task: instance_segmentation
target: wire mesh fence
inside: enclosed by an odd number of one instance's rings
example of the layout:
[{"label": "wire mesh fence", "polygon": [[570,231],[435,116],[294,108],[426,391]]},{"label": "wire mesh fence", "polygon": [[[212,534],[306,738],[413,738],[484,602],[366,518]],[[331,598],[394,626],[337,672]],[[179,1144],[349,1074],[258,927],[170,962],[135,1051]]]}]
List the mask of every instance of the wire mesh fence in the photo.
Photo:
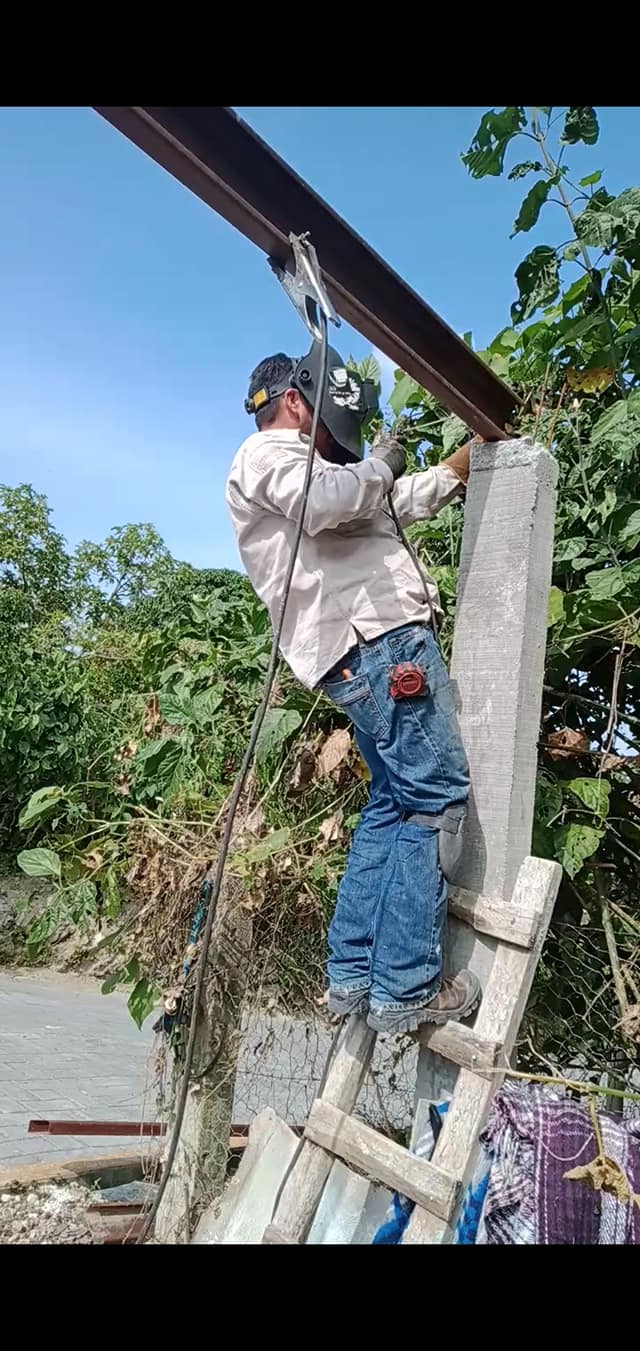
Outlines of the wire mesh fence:
[{"label": "wire mesh fence", "polygon": [[613,958],[603,923],[590,916],[588,924],[557,922],[551,926],[536,975],[518,1043],[519,1067],[537,1072],[553,1071],[577,1079],[587,1078],[632,1092],[640,1092],[640,1027],[636,1025],[640,993],[640,926],[626,918],[615,929]]},{"label": "wire mesh fence", "polygon": [[[621,923],[616,929],[615,942],[619,971],[615,977],[603,924],[591,918],[587,926],[564,921],[551,925],[519,1035],[513,1066],[528,1072],[601,1083],[604,1087],[640,1093],[640,1044],[632,1023],[640,975],[640,933]],[[317,1093],[333,1034],[312,1004],[287,1012],[253,1003],[250,991],[242,1022],[241,1043],[235,1089],[234,1118],[248,1122],[267,1105],[292,1124],[302,1125]],[[397,1138],[408,1138],[414,1114],[418,1049],[410,1038],[379,1038],[358,1110],[374,1126]],[[626,1021],[620,1001],[620,978],[627,993]]]}]

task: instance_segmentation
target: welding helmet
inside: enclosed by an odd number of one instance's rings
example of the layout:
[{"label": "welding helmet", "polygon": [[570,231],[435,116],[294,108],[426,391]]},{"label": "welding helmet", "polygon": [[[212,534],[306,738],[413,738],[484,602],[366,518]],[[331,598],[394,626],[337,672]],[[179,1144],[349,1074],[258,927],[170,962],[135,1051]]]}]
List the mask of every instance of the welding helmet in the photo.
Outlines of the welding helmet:
[{"label": "welding helmet", "polygon": [[360,376],[357,371],[347,368],[338,352],[332,348],[328,349],[327,373],[324,388],[320,388],[322,357],[321,343],[316,340],[306,355],[292,362],[290,375],[272,388],[263,387],[244,401],[246,411],[254,414],[291,387],[296,388],[313,410],[320,404],[320,419],[349,461],[362,460],[364,452],[363,427],[366,419],[380,407],[377,390],[373,382]]}]

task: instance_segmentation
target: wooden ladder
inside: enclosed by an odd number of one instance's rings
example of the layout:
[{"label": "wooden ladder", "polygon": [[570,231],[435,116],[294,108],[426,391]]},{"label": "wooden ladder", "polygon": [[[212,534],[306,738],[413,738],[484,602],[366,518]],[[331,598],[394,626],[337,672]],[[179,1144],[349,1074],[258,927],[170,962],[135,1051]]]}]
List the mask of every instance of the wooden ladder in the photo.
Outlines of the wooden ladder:
[{"label": "wooden ladder", "polygon": [[[528,856],[520,868],[512,899],[506,902],[452,888],[449,899],[449,948],[451,969],[463,964],[482,970],[490,947],[493,958],[474,1025],[455,1023],[421,1029],[420,1043],[458,1068],[455,1087],[432,1158],[425,1161],[352,1116],[371,1059],[376,1035],[361,1017],[353,1015],[345,1025],[329,1065],[323,1090],[312,1106],[300,1146],[281,1191],[271,1225],[264,1231],[263,1244],[303,1244],[336,1157],[359,1173],[413,1200],[416,1204],[402,1242],[406,1243],[451,1242],[460,1205],[474,1167],[478,1141],[492,1096],[507,1070],[562,876],[559,864]],[[468,925],[473,933],[470,958]]]}]

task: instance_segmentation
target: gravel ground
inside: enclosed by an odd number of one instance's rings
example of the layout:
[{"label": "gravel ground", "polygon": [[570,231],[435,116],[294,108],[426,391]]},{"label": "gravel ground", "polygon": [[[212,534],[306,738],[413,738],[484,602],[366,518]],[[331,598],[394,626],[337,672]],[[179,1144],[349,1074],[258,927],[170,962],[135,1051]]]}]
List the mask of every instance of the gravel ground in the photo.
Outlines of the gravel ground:
[{"label": "gravel ground", "polygon": [[67,1184],[46,1184],[24,1190],[0,1192],[0,1244],[89,1244],[93,1242],[87,1219],[86,1212],[91,1194],[87,1188],[75,1183]]}]

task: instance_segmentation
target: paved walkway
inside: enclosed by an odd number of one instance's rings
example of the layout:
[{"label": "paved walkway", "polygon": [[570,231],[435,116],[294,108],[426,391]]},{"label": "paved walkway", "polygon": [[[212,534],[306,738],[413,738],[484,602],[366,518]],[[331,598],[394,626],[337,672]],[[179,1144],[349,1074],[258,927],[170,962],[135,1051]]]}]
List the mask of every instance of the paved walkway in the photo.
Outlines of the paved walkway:
[{"label": "paved walkway", "polygon": [[27,1126],[30,1118],[110,1119],[128,1120],[153,1119],[156,1113],[151,1052],[154,1038],[150,1018],[139,1032],[126,1009],[126,996],[118,993],[103,997],[96,981],[43,971],[24,973],[0,971],[0,1168],[12,1163],[33,1163],[50,1159],[97,1154],[135,1147],[135,1138],[116,1137],[28,1135]]},{"label": "paved walkway", "polygon": [[[0,970],[0,1166],[135,1149],[137,1137],[54,1136],[26,1133],[30,1118],[137,1120],[155,1120],[157,1095],[154,1069],[152,1017],[139,1032],[126,1009],[126,994],[101,995],[99,981],[41,970],[20,973]],[[233,1122],[249,1123],[257,1111],[269,1105],[293,1125],[304,1121],[315,1096],[329,1049],[330,1035],[326,1028],[273,1013],[254,1013],[245,1023],[235,1088]],[[416,1048],[399,1058],[394,1042],[377,1045],[373,1067],[376,1083],[369,1081],[363,1104],[371,1121],[379,1121],[381,1095],[384,1101],[383,1119],[404,1127],[411,1118]]]}]

